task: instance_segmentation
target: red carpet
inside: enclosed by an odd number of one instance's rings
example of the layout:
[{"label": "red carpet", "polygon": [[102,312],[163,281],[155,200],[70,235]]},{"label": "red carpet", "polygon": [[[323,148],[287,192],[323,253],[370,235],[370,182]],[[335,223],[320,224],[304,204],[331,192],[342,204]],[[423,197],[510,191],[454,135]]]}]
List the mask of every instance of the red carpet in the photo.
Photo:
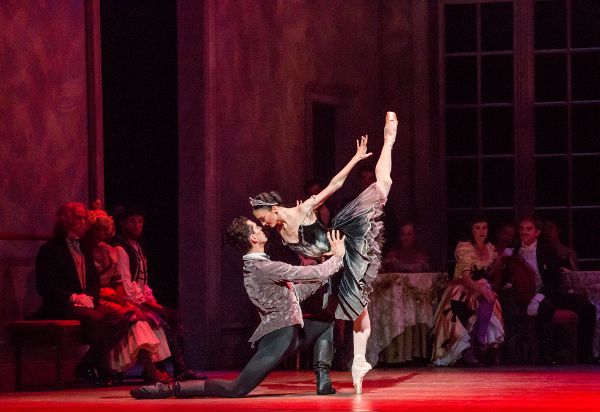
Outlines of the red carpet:
[{"label": "red carpet", "polygon": [[[438,412],[453,411],[600,411],[600,366],[579,366],[574,367],[530,368],[490,368],[474,369],[440,368],[376,369],[369,373],[364,384],[364,393],[359,396],[353,394],[350,374],[345,372],[332,372],[331,377],[339,394],[326,396],[317,396],[314,392],[314,375],[310,372],[275,372],[247,397],[238,399],[195,399],[135,400],[129,396],[130,385],[107,389],[70,389],[60,392],[53,391],[10,393],[0,393],[0,411],[111,411],[143,412],[152,411],[295,411],[434,411]],[[238,373],[214,372],[209,377],[231,379]]]}]

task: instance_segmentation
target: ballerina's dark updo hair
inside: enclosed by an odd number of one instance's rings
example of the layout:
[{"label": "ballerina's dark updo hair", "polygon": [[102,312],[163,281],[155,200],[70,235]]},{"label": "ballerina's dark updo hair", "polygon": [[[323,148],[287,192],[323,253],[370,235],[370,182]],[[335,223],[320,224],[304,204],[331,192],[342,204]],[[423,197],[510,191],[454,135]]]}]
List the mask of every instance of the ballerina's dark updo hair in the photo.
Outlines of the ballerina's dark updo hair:
[{"label": "ballerina's dark updo hair", "polygon": [[267,209],[271,210],[273,206],[280,206],[282,203],[282,199],[279,193],[275,191],[265,192],[261,193],[254,198],[250,198],[250,202],[252,206],[253,210]]}]

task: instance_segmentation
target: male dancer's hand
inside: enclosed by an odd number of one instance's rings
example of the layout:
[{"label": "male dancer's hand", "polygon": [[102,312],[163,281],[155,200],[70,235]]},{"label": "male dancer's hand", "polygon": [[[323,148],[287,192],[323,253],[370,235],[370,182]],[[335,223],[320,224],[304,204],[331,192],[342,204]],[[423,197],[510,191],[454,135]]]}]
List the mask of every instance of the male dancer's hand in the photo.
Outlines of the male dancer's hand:
[{"label": "male dancer's hand", "polygon": [[344,246],[345,235],[340,238],[340,233],[338,230],[334,230],[327,233],[327,235],[331,248],[331,252],[338,255],[343,258],[345,254],[345,244]]}]

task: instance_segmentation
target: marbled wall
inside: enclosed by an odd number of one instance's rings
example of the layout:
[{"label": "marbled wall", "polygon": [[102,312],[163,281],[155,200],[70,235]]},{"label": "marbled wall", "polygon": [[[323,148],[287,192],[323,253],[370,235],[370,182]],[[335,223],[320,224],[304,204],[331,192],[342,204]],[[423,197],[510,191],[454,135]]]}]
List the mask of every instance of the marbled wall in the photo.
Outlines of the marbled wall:
[{"label": "marbled wall", "polygon": [[0,238],[0,328],[8,321],[21,318],[35,311],[41,301],[35,290],[34,273],[35,257],[41,242],[37,240],[5,240],[16,235],[51,234],[57,208],[64,202],[74,200],[87,203],[89,182],[85,2],[80,0],[63,1],[45,0],[8,0],[0,2],[0,162],[0,233],[4,239]]}]

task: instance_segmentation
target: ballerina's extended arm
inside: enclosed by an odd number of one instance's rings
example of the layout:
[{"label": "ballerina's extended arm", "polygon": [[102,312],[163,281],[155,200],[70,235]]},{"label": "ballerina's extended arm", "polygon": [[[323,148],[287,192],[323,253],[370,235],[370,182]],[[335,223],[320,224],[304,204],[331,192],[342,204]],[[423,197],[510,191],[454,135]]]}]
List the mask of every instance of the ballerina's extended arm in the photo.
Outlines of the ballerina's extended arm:
[{"label": "ballerina's extended arm", "polygon": [[307,213],[312,206],[316,207],[321,204],[334,193],[341,188],[346,178],[354,166],[360,161],[372,155],[372,153],[367,153],[367,146],[368,136],[362,136],[360,143],[357,139],[357,152],[350,161],[330,182],[326,188],[312,198],[308,199],[299,205],[299,212],[303,215]]}]

